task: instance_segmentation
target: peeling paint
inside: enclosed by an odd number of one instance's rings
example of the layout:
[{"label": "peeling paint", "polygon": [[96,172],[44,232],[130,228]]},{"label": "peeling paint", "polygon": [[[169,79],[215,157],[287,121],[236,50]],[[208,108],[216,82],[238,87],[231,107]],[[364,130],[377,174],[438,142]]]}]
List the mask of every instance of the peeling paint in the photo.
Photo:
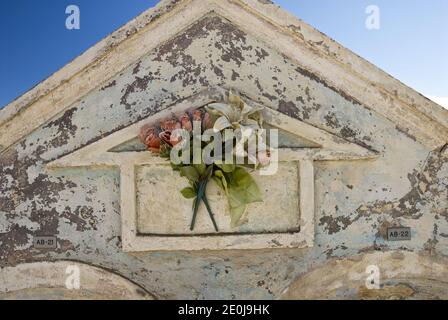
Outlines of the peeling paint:
[{"label": "peeling paint", "polygon": [[[448,168],[446,152],[434,152],[417,143],[413,136],[368,108],[348,93],[335,88],[320,76],[312,73],[224,18],[212,14],[194,23],[158,48],[150,52],[111,79],[105,79],[106,84],[89,93],[71,107],[28,135],[21,141],[0,152],[0,266],[13,266],[27,262],[68,260],[79,261],[110,269],[162,298],[208,299],[275,299],[296,279],[334,258],[350,259],[364,253],[398,251],[428,253],[435,257],[448,255]],[[314,249],[276,249],[240,252],[157,252],[132,255],[123,253],[121,246],[119,193],[120,177],[114,169],[66,169],[50,173],[45,168],[46,163],[70,153],[187,98],[202,89],[214,85],[237,89],[255,101],[348,140],[381,152],[381,159],[366,162],[316,163],[316,236]],[[414,233],[411,242],[391,244],[385,240],[385,230],[392,225],[410,226]],[[53,235],[58,237],[58,249],[50,252],[36,250],[30,245],[35,235]],[[412,296],[421,292],[406,284],[389,290],[388,295]]]}]

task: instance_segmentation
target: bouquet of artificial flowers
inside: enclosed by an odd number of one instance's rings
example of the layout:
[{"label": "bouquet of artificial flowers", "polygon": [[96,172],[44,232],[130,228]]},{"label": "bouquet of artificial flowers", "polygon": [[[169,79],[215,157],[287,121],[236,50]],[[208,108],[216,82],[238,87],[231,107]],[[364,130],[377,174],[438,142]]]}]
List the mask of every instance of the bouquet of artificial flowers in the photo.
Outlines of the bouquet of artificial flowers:
[{"label": "bouquet of artificial flowers", "polygon": [[[200,204],[204,202],[216,232],[218,228],[209,202],[206,193],[207,186],[210,180],[214,180],[227,196],[231,215],[231,227],[237,227],[249,204],[262,201],[261,192],[247,169],[256,169],[270,163],[270,153],[269,148],[264,148],[253,154],[247,151],[252,140],[259,145],[262,139],[263,126],[262,108],[249,106],[238,96],[230,93],[227,103],[212,103],[201,109],[195,109],[178,116],[174,115],[170,118],[162,121],[157,125],[146,125],[141,128],[140,139],[147,147],[149,151],[162,157],[171,159],[173,170],[180,171],[180,175],[188,179],[190,186],[180,191],[185,198],[193,199],[193,213],[190,230],[194,230],[197,215]],[[220,156],[212,161],[193,161],[194,149],[204,151],[207,145],[200,137],[199,144],[195,143],[195,138],[200,135],[211,135],[206,133],[222,134],[223,139],[214,139],[214,142],[219,144],[219,148],[224,147],[230,143],[232,147],[231,161],[226,161]],[[172,161],[173,150],[178,152],[183,149],[187,158],[180,162]],[[234,132],[229,135],[229,130]],[[238,165],[236,159],[240,160]],[[182,144],[182,149],[178,147]]]}]

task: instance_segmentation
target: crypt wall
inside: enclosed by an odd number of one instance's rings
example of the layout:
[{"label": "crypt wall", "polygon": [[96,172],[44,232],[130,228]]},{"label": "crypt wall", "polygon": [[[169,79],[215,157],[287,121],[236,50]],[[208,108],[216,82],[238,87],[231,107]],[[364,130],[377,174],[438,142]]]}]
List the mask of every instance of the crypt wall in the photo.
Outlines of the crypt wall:
[{"label": "crypt wall", "polygon": [[[371,110],[349,94],[335,88],[323,78],[309,73],[293,60],[273,49],[271,45],[242,30],[226,19],[212,13],[193,23],[174,38],[152,51],[82,98],[69,108],[0,153],[0,266],[9,268],[35,262],[75,261],[112,271],[161,299],[278,299],[293,282],[310,272],[326,273],[324,266],[332,261],[343,261],[352,269],[350,261],[371,254],[368,262],[382,264],[382,259],[391,259],[389,252],[402,252],[393,259],[409,259],[416,262],[421,255],[430,261],[443,261],[448,253],[448,156],[446,149],[431,150],[416,140],[414,136],[399,129],[395,123]],[[47,170],[47,164],[160,111],[202,90],[214,86],[235,90],[252,100],[361,146],[378,154],[378,158],[359,161],[315,161],[315,238],[313,248],[286,249],[189,251],[124,253],[121,246],[120,175],[115,168],[68,168],[56,171]],[[388,242],[385,231],[391,226],[412,227],[412,240],[404,242]],[[33,247],[33,236],[54,234],[59,239],[56,250],[38,250]],[[342,291],[337,297],[364,297],[358,286],[353,284],[353,290]],[[412,298],[423,286],[416,286],[406,298]],[[437,264],[446,273],[446,262]],[[431,273],[422,270],[422,278]]]}]

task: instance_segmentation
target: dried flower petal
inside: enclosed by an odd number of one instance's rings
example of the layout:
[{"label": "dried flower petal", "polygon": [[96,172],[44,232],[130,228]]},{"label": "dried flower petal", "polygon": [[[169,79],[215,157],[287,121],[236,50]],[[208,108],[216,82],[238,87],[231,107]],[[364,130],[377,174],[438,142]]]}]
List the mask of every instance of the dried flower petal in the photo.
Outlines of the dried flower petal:
[{"label": "dried flower petal", "polygon": [[147,124],[141,128],[139,135],[139,138],[142,143],[145,143],[146,141],[146,139],[151,131],[154,131],[154,129],[151,125]]},{"label": "dried flower petal", "polygon": [[193,121],[198,121],[202,122],[202,114],[201,110],[197,109],[195,110],[194,110],[192,114],[193,114]]},{"label": "dried flower petal", "polygon": [[181,135],[175,134],[174,134],[170,131],[163,131],[165,132],[161,132],[159,136],[162,141],[172,147],[176,145],[182,141],[182,139]]},{"label": "dried flower petal", "polygon": [[190,116],[186,113],[181,117],[180,121],[182,126],[182,129],[187,130],[189,132],[191,132],[193,129],[192,123],[190,119]]},{"label": "dried flower petal", "polygon": [[165,143],[170,145],[171,133],[171,131],[164,131],[159,134],[160,139]]},{"label": "dried flower petal", "polygon": [[160,139],[157,133],[157,129],[149,125],[144,125],[141,129],[139,136],[140,141],[146,145],[148,149],[149,149],[154,152],[159,149],[160,149]]},{"label": "dried flower petal", "polygon": [[204,130],[212,129],[214,125],[212,121],[212,119],[211,115],[207,112],[206,112],[203,117],[202,125]]},{"label": "dried flower petal", "polygon": [[232,125],[226,117],[223,116],[216,120],[216,121],[213,128],[215,132],[219,132],[230,127],[232,127]]},{"label": "dried flower petal", "polygon": [[260,165],[265,166],[269,165],[271,158],[270,152],[269,150],[265,150],[258,153],[258,160],[260,164]]},{"label": "dried flower petal", "polygon": [[181,129],[181,124],[177,119],[173,118],[169,119],[168,119],[161,122],[161,127],[163,131],[173,131],[177,129]]},{"label": "dried flower petal", "polygon": [[175,146],[181,142],[182,140],[182,135],[175,131],[171,133],[170,138],[170,142],[171,146]]},{"label": "dried flower petal", "polygon": [[155,135],[152,137],[148,137],[146,141],[146,146],[150,148],[160,148],[160,144],[161,142],[159,137]]}]

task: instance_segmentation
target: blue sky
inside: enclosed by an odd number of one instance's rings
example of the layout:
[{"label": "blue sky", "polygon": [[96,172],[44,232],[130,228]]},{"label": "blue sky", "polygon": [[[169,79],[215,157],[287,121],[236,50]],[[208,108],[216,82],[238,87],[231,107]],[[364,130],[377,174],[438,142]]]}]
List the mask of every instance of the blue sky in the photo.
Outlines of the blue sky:
[{"label": "blue sky", "polygon": [[[448,103],[448,0],[275,0],[274,1],[300,18],[418,91],[439,101]],[[0,36],[2,40],[2,50],[0,50],[0,108],[18,97],[68,63],[97,42],[146,9],[155,5],[158,0],[1,0],[0,5]],[[66,30],[65,25],[66,16],[65,9],[70,3],[79,6],[81,13],[81,30]],[[366,7],[373,4],[379,6],[381,19],[380,30],[369,30],[365,27]]]}]

